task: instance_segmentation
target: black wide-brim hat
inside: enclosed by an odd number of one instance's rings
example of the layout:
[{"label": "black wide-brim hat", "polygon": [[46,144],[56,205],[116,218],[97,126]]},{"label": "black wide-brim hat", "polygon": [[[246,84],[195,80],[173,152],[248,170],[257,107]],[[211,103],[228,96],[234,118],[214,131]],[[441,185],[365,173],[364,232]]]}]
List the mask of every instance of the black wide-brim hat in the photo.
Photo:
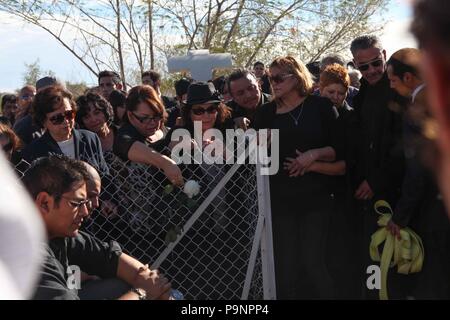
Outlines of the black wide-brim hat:
[{"label": "black wide-brim hat", "polygon": [[222,102],[222,98],[219,92],[214,87],[213,83],[209,82],[196,82],[191,84],[188,88],[187,93],[187,99],[182,102],[186,105],[202,104],[209,103],[218,103]]}]

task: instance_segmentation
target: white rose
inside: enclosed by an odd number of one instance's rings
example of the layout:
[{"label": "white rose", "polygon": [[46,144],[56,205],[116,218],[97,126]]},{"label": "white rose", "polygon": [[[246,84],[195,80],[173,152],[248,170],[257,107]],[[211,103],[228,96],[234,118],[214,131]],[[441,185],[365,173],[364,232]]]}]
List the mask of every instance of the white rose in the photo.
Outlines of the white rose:
[{"label": "white rose", "polygon": [[200,193],[200,186],[197,181],[193,180],[188,180],[184,185],[184,187],[183,192],[189,197],[187,198],[192,198],[198,194]]}]

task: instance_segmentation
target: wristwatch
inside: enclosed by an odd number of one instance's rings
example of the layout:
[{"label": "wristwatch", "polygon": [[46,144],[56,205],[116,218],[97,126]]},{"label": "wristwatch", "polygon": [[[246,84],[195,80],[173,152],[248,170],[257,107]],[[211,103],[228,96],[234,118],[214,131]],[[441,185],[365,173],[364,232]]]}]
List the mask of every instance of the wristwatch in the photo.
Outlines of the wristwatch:
[{"label": "wristwatch", "polygon": [[145,290],[138,288],[132,288],[131,291],[137,294],[139,298],[139,300],[146,300],[147,298],[147,296]]}]

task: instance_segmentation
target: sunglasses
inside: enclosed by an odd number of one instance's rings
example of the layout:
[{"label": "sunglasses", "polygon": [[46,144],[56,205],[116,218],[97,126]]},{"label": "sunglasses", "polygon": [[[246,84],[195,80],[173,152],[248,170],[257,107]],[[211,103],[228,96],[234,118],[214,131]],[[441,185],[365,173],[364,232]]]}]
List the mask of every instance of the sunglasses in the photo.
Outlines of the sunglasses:
[{"label": "sunglasses", "polygon": [[34,97],[34,95],[28,95],[26,94],[19,97],[23,100],[27,100],[35,98]]},{"label": "sunglasses", "polygon": [[75,111],[73,110],[68,110],[63,113],[61,113],[53,116],[48,120],[54,125],[59,125],[63,123],[66,120],[70,121],[74,119],[75,117]]},{"label": "sunglasses", "polygon": [[2,146],[3,151],[6,153],[10,152],[12,150],[13,146],[12,142],[7,143],[6,145]]},{"label": "sunglasses", "polygon": [[72,207],[79,209],[84,205],[87,205],[85,206],[90,207],[91,204],[91,200],[87,199],[86,200],[76,201],[72,199],[62,196],[62,198],[66,199]]},{"label": "sunglasses", "polygon": [[218,109],[218,107],[216,104],[205,109],[203,108],[198,108],[192,109],[192,113],[199,116],[204,114],[206,113],[210,114],[214,114],[217,113]]},{"label": "sunglasses", "polygon": [[160,115],[156,115],[153,117],[148,116],[144,116],[142,117],[138,115],[133,112],[131,112],[136,119],[141,123],[145,124],[146,123],[150,123],[151,121],[158,122],[162,120],[162,116]]},{"label": "sunglasses", "polygon": [[278,84],[283,83],[286,79],[291,77],[295,75],[292,74],[281,74],[274,76],[270,76],[268,77],[270,82],[273,83]]},{"label": "sunglasses", "polygon": [[357,66],[358,70],[363,71],[367,71],[369,69],[370,65],[375,68],[382,66],[383,62],[383,59],[381,58],[378,59],[364,64],[362,64]]}]

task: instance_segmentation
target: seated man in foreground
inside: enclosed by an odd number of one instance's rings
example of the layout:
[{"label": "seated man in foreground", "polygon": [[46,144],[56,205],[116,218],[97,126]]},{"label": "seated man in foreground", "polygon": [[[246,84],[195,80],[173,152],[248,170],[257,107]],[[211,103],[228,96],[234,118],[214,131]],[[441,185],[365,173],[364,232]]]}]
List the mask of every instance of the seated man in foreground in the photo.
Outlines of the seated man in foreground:
[{"label": "seated man in foreground", "polygon": [[[112,299],[134,300],[141,299],[169,299],[171,286],[167,279],[156,270],[152,270],[135,259],[122,252],[119,244],[113,241],[105,243],[85,233],[78,230],[84,220],[89,214],[90,200],[88,200],[86,183],[90,180],[90,176],[82,162],[70,159],[64,156],[52,156],[35,160],[23,178],[23,182],[30,193],[44,221],[49,241],[45,247],[46,251],[46,256],[40,280],[34,298],[39,299],[80,299],[78,289],[83,290],[81,282],[81,271],[97,276],[106,281],[116,281],[118,287],[122,290],[105,290],[105,298]],[[89,290],[96,290],[95,286],[91,286]],[[116,291],[116,295],[110,293]]]}]

